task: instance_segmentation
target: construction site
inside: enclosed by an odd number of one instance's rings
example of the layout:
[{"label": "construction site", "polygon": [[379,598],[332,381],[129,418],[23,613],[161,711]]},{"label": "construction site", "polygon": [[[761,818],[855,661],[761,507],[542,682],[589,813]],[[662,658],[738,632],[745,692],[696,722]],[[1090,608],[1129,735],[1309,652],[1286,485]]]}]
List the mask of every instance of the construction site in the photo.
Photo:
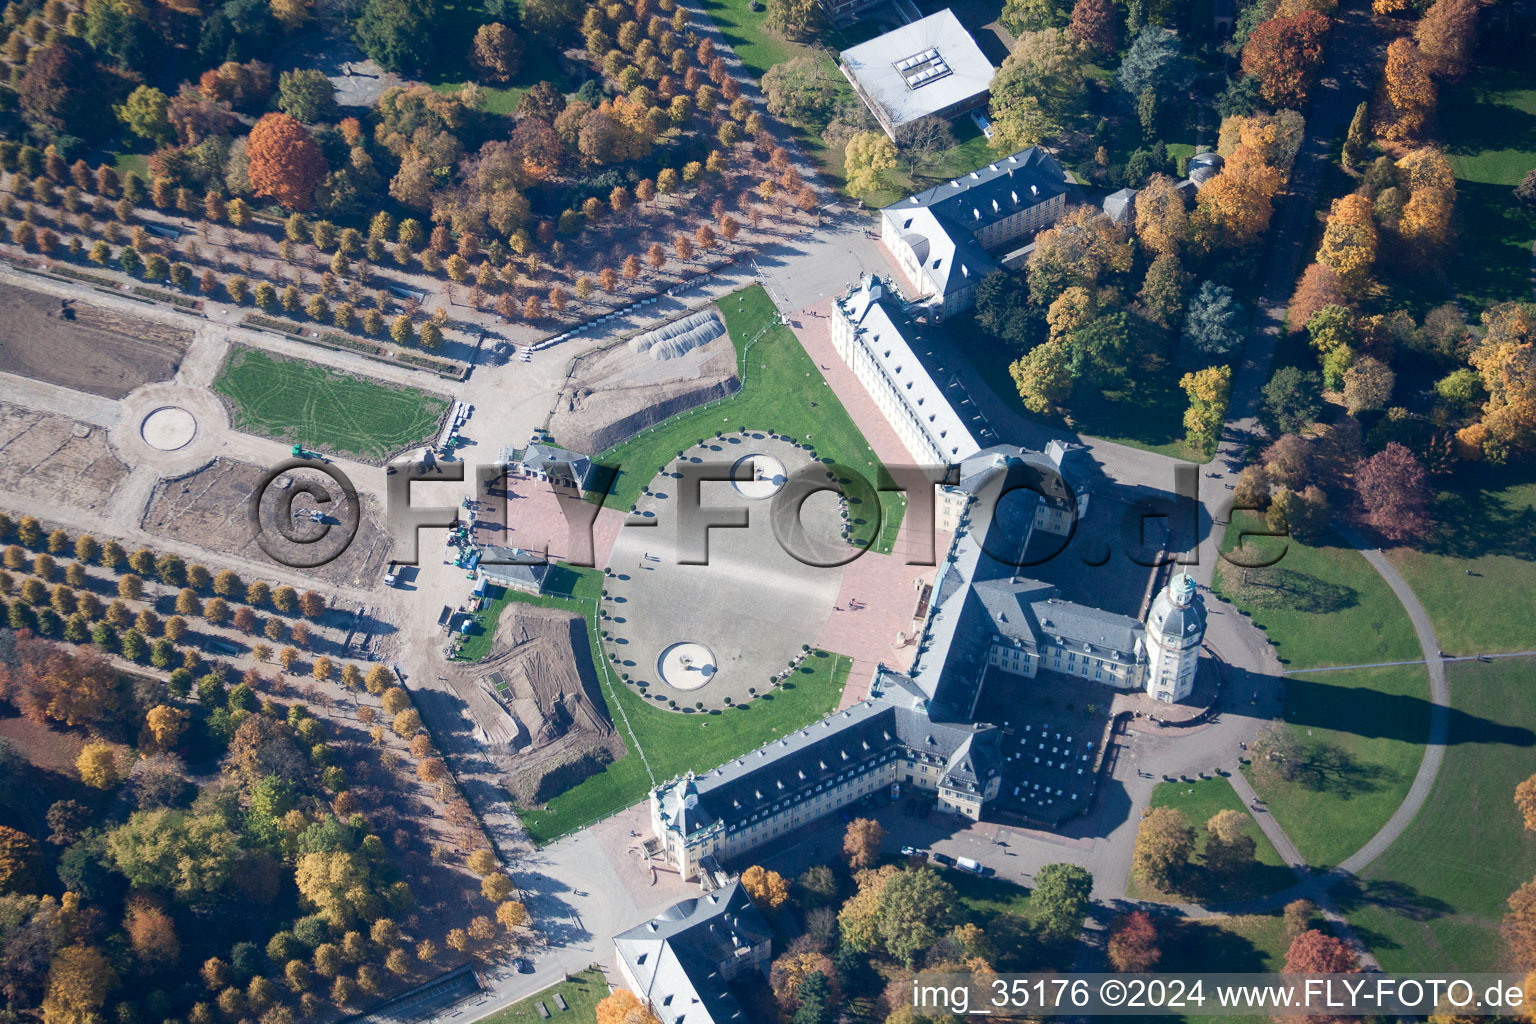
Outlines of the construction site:
[{"label": "construction site", "polygon": [[53,504],[66,504],[90,510],[103,509],[129,474],[129,468],[112,451],[104,428],[69,418],[0,401],[0,489],[21,492]]},{"label": "construction site", "polygon": [[[182,475],[158,481],[139,525],[147,531],[173,541],[198,543],[273,566],[273,572],[298,572],[341,586],[369,590],[380,578],[389,556],[390,539],[380,524],[382,513],[377,496],[360,494],[361,516],[351,520],[337,483],[323,473],[301,469],[289,472],[286,488],[280,478],[264,492],[260,511],[269,543],[283,544],[284,528],[293,535],[293,553],[310,560],[329,555],[331,546],[340,551],[332,560],[305,569],[295,557],[278,564],[259,546],[250,524],[249,501],[268,473],[266,469],[220,456]],[[313,488],[330,496],[330,503],[318,503],[303,489]],[[290,515],[284,495],[295,491]],[[356,532],[350,544],[343,544],[355,522]],[[319,520],[309,518],[311,509],[321,516]],[[323,544],[311,543],[324,533]]]},{"label": "construction site", "polygon": [[141,384],[173,378],[192,339],[192,331],[175,324],[132,315],[118,310],[0,283],[0,370],[111,399],[121,399]]},{"label": "construction site", "polygon": [[593,774],[625,753],[625,746],[613,728],[588,651],[585,620],[579,614],[510,601],[499,619],[491,656],[475,663],[449,663],[440,677],[458,701],[478,746],[503,776],[504,785],[518,806],[535,807]]},{"label": "construction site", "polygon": [[738,388],[736,351],[717,314],[708,309],[622,342],[581,356],[572,362],[568,378],[557,395],[547,429],[562,446],[583,453],[599,453],[655,424],[684,411],[734,393]]}]

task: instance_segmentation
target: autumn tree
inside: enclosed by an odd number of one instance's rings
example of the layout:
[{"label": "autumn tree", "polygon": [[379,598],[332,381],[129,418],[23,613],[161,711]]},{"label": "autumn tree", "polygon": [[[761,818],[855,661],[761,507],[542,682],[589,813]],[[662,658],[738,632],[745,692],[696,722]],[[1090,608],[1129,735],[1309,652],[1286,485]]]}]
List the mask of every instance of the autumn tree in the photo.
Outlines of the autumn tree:
[{"label": "autumn tree", "polygon": [[261,118],[251,130],[246,147],[249,179],[256,195],[270,197],[291,210],[304,211],[313,207],[314,193],[328,172],[325,158],[305,127],[296,119],[286,114],[270,113]]},{"label": "autumn tree", "polygon": [[1384,408],[1390,399],[1395,386],[1396,376],[1393,370],[1385,363],[1369,355],[1361,355],[1343,372],[1343,394],[1346,410],[1352,415]]},{"label": "autumn tree", "polygon": [[1218,438],[1225,416],[1232,374],[1231,366],[1221,365],[1186,374],[1178,382],[1189,398],[1189,405],[1183,418],[1189,443],[1201,449],[1212,447]]},{"label": "autumn tree", "polygon": [[646,1005],[641,1002],[635,994],[626,988],[617,988],[595,1005],[596,1024],[659,1024],[655,1016]]},{"label": "autumn tree", "polygon": [[1118,918],[1112,925],[1107,945],[1107,954],[1111,966],[1118,972],[1143,972],[1152,970],[1157,964],[1161,956],[1156,925],[1147,912],[1138,910]]},{"label": "autumn tree", "polygon": [[879,846],[888,833],[873,819],[857,818],[850,822],[845,832],[843,848],[849,862],[850,869],[856,871],[873,866],[878,858]]},{"label": "autumn tree", "polygon": [[1354,481],[1371,526],[1389,539],[1401,542],[1422,536],[1428,525],[1430,496],[1426,472],[1417,458],[1402,444],[1392,441],[1380,452],[1360,462],[1355,469]]},{"label": "autumn tree", "polygon": [[910,968],[918,956],[928,950],[951,923],[955,907],[959,902],[954,889],[933,870],[924,867],[897,871],[882,888],[876,903],[876,928],[884,949]]},{"label": "autumn tree", "polygon": [[[0,894],[33,892],[38,883],[41,858],[39,845],[31,836],[17,829],[0,824]],[[13,770],[15,766],[6,766],[8,770]]]},{"label": "autumn tree", "polygon": [[1031,412],[1042,415],[1053,415],[1060,412],[1076,384],[1077,376],[1072,356],[1065,342],[1053,341],[1038,345],[1009,366],[1009,373],[1026,408]]},{"label": "autumn tree", "polygon": [[1101,56],[1115,52],[1118,42],[1115,10],[1109,0],[1075,0],[1067,31],[1092,55]]},{"label": "autumn tree", "polygon": [[1527,830],[1536,831],[1536,775],[1532,775],[1517,785],[1514,795],[1514,802],[1516,807],[1521,813],[1524,825]]},{"label": "autumn tree", "polygon": [[818,0],[767,0],[767,8],[764,17],[765,27],[789,40],[802,41],[816,38],[825,28],[826,22],[824,10]]},{"label": "autumn tree", "polygon": [[1291,17],[1275,16],[1263,22],[1250,33],[1242,52],[1242,69],[1257,79],[1264,99],[1273,105],[1297,109],[1304,107],[1316,80],[1324,55],[1324,45],[1329,29],[1329,18],[1312,10],[1303,10]]},{"label": "autumn tree", "polygon": [[1321,263],[1314,263],[1308,266],[1289,301],[1287,309],[1287,326],[1293,331],[1301,331],[1317,311],[1328,305],[1343,306],[1346,302],[1342,284],[1336,272],[1330,267]]},{"label": "autumn tree", "polygon": [[788,885],[780,874],[753,864],[741,873],[741,883],[755,903],[762,909],[768,911],[777,910],[789,897]]},{"label": "autumn tree", "polygon": [[1333,201],[1317,256],[1319,262],[1333,270],[1346,294],[1359,295],[1367,283],[1376,257],[1378,240],[1371,200],[1365,194],[1355,193]]},{"label": "autumn tree", "polygon": [[107,997],[118,986],[118,977],[107,957],[95,946],[77,944],[58,949],[48,966],[46,994],[41,1007],[44,1024],[90,1024],[101,1019],[100,1011]]},{"label": "autumn tree", "polygon": [[145,965],[154,968],[174,966],[180,955],[180,945],[172,918],[153,902],[143,897],[136,897],[129,901],[124,920],[124,928],[136,957]]},{"label": "autumn tree", "polygon": [[1188,239],[1189,227],[1186,203],[1175,182],[1166,175],[1158,174],[1149,179],[1135,197],[1135,233],[1144,246],[1159,254],[1177,254]]},{"label": "autumn tree", "polygon": [[1246,870],[1253,865],[1257,846],[1255,838],[1247,834],[1246,827],[1250,819],[1246,813],[1229,808],[1218,812],[1205,822],[1206,843],[1203,853],[1204,864],[1211,870],[1219,874],[1234,875]]},{"label": "autumn tree", "polygon": [[86,785],[99,789],[107,789],[115,785],[119,777],[116,748],[104,742],[90,742],[83,747],[76,761],[76,767],[81,779]]},{"label": "autumn tree", "polygon": [[1252,147],[1240,145],[1228,159],[1222,171],[1209,180],[1199,192],[1191,219],[1193,236],[1207,252],[1222,249],[1241,250],[1252,246],[1268,227],[1273,213],[1273,199],[1280,186],[1282,175],[1277,168],[1265,162],[1261,153]]},{"label": "autumn tree", "polygon": [[1133,872],[1140,878],[1159,889],[1168,890],[1172,888],[1176,876],[1185,868],[1194,849],[1195,838],[1193,830],[1183,813],[1173,808],[1157,807],[1146,812],[1139,825],[1133,855]]},{"label": "autumn tree", "polygon": [[1353,973],[1359,970],[1355,955],[1337,938],[1319,930],[1312,929],[1297,936],[1288,949],[1285,958],[1283,972],[1287,974],[1330,974]]},{"label": "autumn tree", "polygon": [[520,68],[524,49],[523,42],[510,27],[499,22],[492,22],[479,27],[475,35],[470,54],[470,63],[486,78],[493,82],[504,83],[516,77]]},{"label": "autumn tree", "polygon": [[897,155],[894,143],[881,131],[864,131],[856,134],[848,142],[845,148],[845,170],[848,192],[855,196],[865,195],[876,187],[881,172],[896,167]]},{"label": "autumn tree", "polygon": [[1374,101],[1374,121],[1378,133],[1387,139],[1401,141],[1420,137],[1437,102],[1437,90],[1430,73],[1430,61],[1413,41],[1405,37],[1399,37],[1388,46],[1385,71]]},{"label": "autumn tree", "polygon": [[1436,0],[1420,19],[1414,30],[1414,40],[1436,74],[1446,77],[1458,77],[1466,71],[1471,51],[1475,41],[1478,12],[1481,5],[1477,0]]}]

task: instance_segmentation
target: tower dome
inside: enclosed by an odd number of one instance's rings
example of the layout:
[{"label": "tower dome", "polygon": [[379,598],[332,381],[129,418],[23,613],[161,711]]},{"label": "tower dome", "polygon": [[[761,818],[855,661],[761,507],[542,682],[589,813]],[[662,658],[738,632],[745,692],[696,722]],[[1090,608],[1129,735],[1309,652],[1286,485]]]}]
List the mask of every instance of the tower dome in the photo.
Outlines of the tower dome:
[{"label": "tower dome", "polygon": [[1147,619],[1147,631],[1169,646],[1182,647],[1198,645],[1203,638],[1206,622],[1205,608],[1193,578],[1182,572],[1175,575],[1154,600]]},{"label": "tower dome", "polygon": [[1194,580],[1187,573],[1181,572],[1173,577],[1154,599],[1146,621],[1148,664],[1145,686],[1148,694],[1158,701],[1173,702],[1186,698],[1193,689],[1206,625],[1206,610]]}]

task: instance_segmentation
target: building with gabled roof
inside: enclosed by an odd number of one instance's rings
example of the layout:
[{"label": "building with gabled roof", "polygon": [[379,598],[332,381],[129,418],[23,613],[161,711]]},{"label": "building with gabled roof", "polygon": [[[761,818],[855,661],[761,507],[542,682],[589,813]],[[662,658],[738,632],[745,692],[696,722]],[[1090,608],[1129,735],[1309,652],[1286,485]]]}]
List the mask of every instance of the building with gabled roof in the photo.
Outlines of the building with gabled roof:
[{"label": "building with gabled roof", "polygon": [[747,1018],[730,984],[754,971],[766,975],[771,959],[771,930],[738,881],[732,881],[715,891],[671,905],[651,920],[614,937],[620,971],[627,987],[650,1008],[662,1024],[746,1024]]},{"label": "building with gabled roof", "polygon": [[578,491],[585,491],[592,477],[593,467],[589,458],[585,455],[568,451],[542,442],[534,442],[522,451],[514,465],[523,475],[546,481],[554,485],[572,488]]},{"label": "building with gabled roof", "polygon": [[992,254],[1051,225],[1066,212],[1069,181],[1059,162],[1039,147],[1031,147],[883,208],[881,238],[915,292],[914,304],[939,319],[971,308],[979,281],[999,267]]},{"label": "building with gabled roof", "polygon": [[901,127],[929,116],[949,119],[986,104],[995,69],[952,11],[946,8],[841,52],[838,65],[856,93],[893,141]]}]

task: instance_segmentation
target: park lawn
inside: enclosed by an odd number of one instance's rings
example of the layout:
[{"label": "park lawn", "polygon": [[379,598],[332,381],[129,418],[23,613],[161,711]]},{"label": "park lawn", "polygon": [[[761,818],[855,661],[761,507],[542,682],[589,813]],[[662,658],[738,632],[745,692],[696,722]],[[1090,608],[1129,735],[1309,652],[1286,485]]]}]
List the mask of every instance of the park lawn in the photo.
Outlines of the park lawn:
[{"label": "park lawn", "polygon": [[1196,831],[1196,856],[1203,855],[1207,840],[1204,824],[1218,812],[1229,809],[1240,812],[1245,818],[1244,833],[1255,840],[1255,859],[1251,869],[1230,877],[1218,876],[1197,866],[1190,871],[1184,885],[1176,892],[1165,892],[1133,877],[1127,884],[1127,894],[1131,898],[1173,903],[1195,901],[1205,904],[1229,902],[1251,898],[1288,887],[1297,880],[1225,777],[1219,777],[1192,782],[1159,783],[1149,800],[1152,807],[1172,807],[1182,812]]},{"label": "park lawn", "polygon": [[[520,809],[518,813],[532,840],[540,846],[643,800],[653,784],[691,770],[702,774],[775,738],[799,730],[836,710],[852,664],[848,657],[814,650],[792,681],[737,708],[701,714],[664,710],[645,700],[610,675],[594,619],[602,591],[602,570],[556,565],[551,574],[545,595],[535,596],[506,589],[476,616],[476,625],[460,650],[462,660],[477,660],[488,655],[499,618],[507,604],[515,602],[582,612],[586,616],[589,650],[611,718],[630,751],[599,772],[548,801],[543,808]],[[644,762],[633,749],[636,742],[644,753]]]},{"label": "park lawn", "polygon": [[[475,1024],[544,1024],[545,1019],[539,1015],[535,1005],[542,1002],[549,1012],[549,1024],[596,1024],[596,1004],[609,995],[609,987],[601,970],[594,967],[481,1019]],[[566,1011],[560,1011],[553,998],[557,993],[563,996],[568,1007]]]},{"label": "park lawn", "polygon": [[235,428],[316,450],[379,464],[390,456],[433,438],[451,403],[444,396],[332,369],[310,362],[277,356],[261,350],[235,344],[213,387],[230,402]]},{"label": "park lawn", "polygon": [[[1275,973],[1282,970],[1288,945],[1282,916],[1276,915],[1237,915],[1196,919],[1157,918],[1162,956],[1155,970],[1162,972],[1218,973]],[[1203,1014],[1182,1017],[1170,1016],[1155,1019],[1171,1022],[1181,1020],[1196,1024],[1223,1024],[1234,1021],[1271,1021],[1269,1016],[1229,1014]],[[1206,1007],[1214,1005],[1214,994],[1208,985],[1203,993]]]},{"label": "park lawn", "polygon": [[[1235,518],[1222,540],[1224,557],[1216,568],[1214,590],[1252,619],[1275,647],[1282,663],[1293,669],[1419,660],[1422,655],[1408,615],[1389,587],[1355,549],[1340,545],[1335,537],[1307,544],[1291,538],[1251,538],[1239,549],[1236,545],[1242,529],[1264,529],[1259,516]],[[1265,568],[1245,569],[1228,561],[1228,557],[1254,562],[1279,559]]]},{"label": "park lawn", "polygon": [[1301,777],[1288,781],[1260,778],[1250,765],[1243,768],[1253,786],[1308,865],[1318,870],[1334,866],[1359,850],[1389,819],[1404,799],[1422,759],[1430,716],[1427,670],[1420,664],[1389,667],[1306,673],[1285,680],[1285,727],[1291,730],[1305,752]]},{"label": "park lawn", "polygon": [[1525,658],[1465,663],[1448,665],[1452,710],[1446,754],[1430,796],[1406,833],[1362,873],[1358,884],[1335,889],[1347,916],[1387,971],[1492,971],[1507,968],[1499,927],[1508,895],[1536,874],[1536,835],[1525,829],[1511,798],[1517,784],[1536,771],[1536,668]]},{"label": "park lawn", "polygon": [[[820,458],[846,477],[857,472],[873,486],[890,485],[889,475],[790,328],[776,322],[778,313],[766,291],[756,284],[716,303],[738,353],[738,372],[743,384],[735,396],[677,415],[596,456],[592,459],[613,477],[603,501],[611,507],[630,509],[661,467],[671,463],[681,451],[716,433],[736,433],[743,428],[776,432],[809,444]],[[880,522],[877,534],[867,516],[853,515],[853,541],[860,546],[871,544],[876,553],[890,553],[898,533],[906,502],[898,490],[880,491]]]},{"label": "park lawn", "polygon": [[1536,214],[1519,208],[1510,191],[1536,163],[1536,76],[1528,67],[1482,67],[1463,85],[1448,89],[1440,105],[1449,158],[1457,176],[1457,224],[1460,243],[1455,259],[1446,262],[1457,294],[1469,307],[1469,314],[1498,302],[1531,298],[1531,245],[1536,236]]},{"label": "park lawn", "polygon": [[1442,649],[1454,656],[1536,649],[1536,636],[1529,625],[1536,619],[1536,480],[1509,482],[1507,470],[1501,468],[1498,475],[1475,475],[1436,494],[1431,534],[1415,548],[1397,548],[1388,553],[1430,616]]}]

